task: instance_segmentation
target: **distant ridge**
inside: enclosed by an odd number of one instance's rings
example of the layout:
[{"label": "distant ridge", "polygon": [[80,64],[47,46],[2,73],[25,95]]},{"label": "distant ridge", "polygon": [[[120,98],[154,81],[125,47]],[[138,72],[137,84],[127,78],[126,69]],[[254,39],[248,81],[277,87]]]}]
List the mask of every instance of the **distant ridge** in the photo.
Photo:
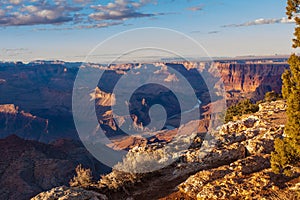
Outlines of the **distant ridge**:
[{"label": "distant ridge", "polygon": [[[182,61],[201,62],[222,61],[231,61],[252,60],[275,60],[282,59],[286,60],[288,59],[290,55],[280,54],[277,54],[273,55],[250,55],[232,56],[234,57],[226,56],[221,56],[205,57],[189,56],[185,56],[183,60],[183,58],[175,57],[157,57],[150,58],[148,57],[144,59],[144,61],[141,59],[133,61],[125,61],[115,64],[128,63],[142,63],[163,62],[175,62]],[[71,64],[80,66],[84,61],[85,60],[79,61],[54,60],[44,60],[40,59],[42,60],[35,60],[27,62],[19,60],[17,61],[0,61],[0,64],[5,64],[12,65],[19,64],[17,65],[27,64],[31,65],[44,64],[50,64],[69,65]],[[105,64],[107,65],[109,63],[93,63],[96,64]]]}]

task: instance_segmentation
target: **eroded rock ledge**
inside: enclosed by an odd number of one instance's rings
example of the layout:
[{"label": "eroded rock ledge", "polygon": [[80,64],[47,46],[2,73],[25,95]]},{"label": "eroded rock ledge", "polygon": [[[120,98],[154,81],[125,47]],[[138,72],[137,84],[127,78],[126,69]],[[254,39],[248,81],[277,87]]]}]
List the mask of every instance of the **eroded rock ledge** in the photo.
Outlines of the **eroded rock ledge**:
[{"label": "eroded rock ledge", "polygon": [[[273,145],[275,138],[282,136],[286,118],[285,113],[286,105],[284,101],[262,103],[258,112],[252,115],[243,116],[241,120],[225,124],[216,131],[210,134],[215,138],[213,148],[203,155],[203,146],[208,145],[201,136],[195,138],[192,145],[189,149],[181,151],[178,161],[167,167],[152,173],[144,174],[133,174],[115,170],[111,173],[103,177],[98,183],[92,184],[90,188],[82,191],[76,189],[76,194],[78,198],[93,199],[95,196],[85,198],[87,190],[97,191],[102,198],[115,199],[172,199],[176,198],[189,199],[271,199],[294,198],[298,189],[299,175],[289,178],[273,174],[270,168],[270,154],[273,150]],[[125,163],[133,161],[136,155],[146,151],[159,151],[160,147],[151,144],[151,147],[135,148],[131,150],[124,161],[124,166],[130,166]],[[38,195],[35,199],[44,199],[49,193],[45,192]],[[62,187],[64,193],[72,192],[75,188]],[[56,194],[55,190],[52,190],[52,197]],[[66,195],[58,199],[67,199]],[[105,197],[100,195],[101,194],[107,195]]]}]

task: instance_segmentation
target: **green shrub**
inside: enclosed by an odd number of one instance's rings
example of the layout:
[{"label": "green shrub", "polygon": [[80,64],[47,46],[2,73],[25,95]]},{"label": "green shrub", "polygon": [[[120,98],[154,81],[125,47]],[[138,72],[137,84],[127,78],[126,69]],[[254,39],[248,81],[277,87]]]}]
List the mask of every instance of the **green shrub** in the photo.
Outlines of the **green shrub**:
[{"label": "green shrub", "polygon": [[245,114],[249,114],[257,112],[259,110],[259,106],[258,105],[253,103],[248,99],[243,101],[242,101],[236,104],[237,105],[230,106],[227,110],[225,117],[225,123],[226,123],[233,120],[234,117],[238,117],[243,115]]},{"label": "green shrub", "polygon": [[275,92],[276,91],[270,91],[272,92],[268,92],[265,94],[264,101],[268,102],[272,101],[276,101],[277,100],[282,99],[282,95]]},{"label": "green shrub", "polygon": [[[272,168],[275,173],[284,173],[290,176],[290,169],[286,166],[293,166],[298,164],[300,160],[300,57],[295,54],[292,54],[289,59],[288,62],[290,66],[290,69],[285,71],[282,76],[283,85],[282,88],[282,94],[283,98],[287,100],[287,117],[288,119],[284,131],[285,137],[282,141],[277,140],[275,144],[275,150],[272,154],[271,165],[272,163]],[[299,16],[300,10],[300,0],[288,0],[287,2],[286,13],[289,19],[291,19],[295,17],[296,25],[294,34],[295,38],[293,40],[293,47],[296,48],[300,47],[300,20]]]},{"label": "green shrub", "polygon": [[275,143],[275,151],[272,155],[272,168],[275,173],[283,173],[287,175],[291,173],[286,166],[292,166],[296,164],[300,161],[300,86],[300,58],[294,54],[290,58],[288,62],[290,65],[290,70],[286,70],[282,77],[283,83],[282,92],[283,96],[287,101],[287,117],[288,119],[284,129],[285,138],[280,142]]},{"label": "green shrub", "polygon": [[290,148],[288,144],[285,139],[281,139],[277,138],[274,143],[275,151],[271,153],[271,166],[274,173],[278,174],[283,173],[286,175],[290,175],[290,169],[289,171],[290,166],[289,164],[292,160],[293,158],[291,153],[290,152]]}]

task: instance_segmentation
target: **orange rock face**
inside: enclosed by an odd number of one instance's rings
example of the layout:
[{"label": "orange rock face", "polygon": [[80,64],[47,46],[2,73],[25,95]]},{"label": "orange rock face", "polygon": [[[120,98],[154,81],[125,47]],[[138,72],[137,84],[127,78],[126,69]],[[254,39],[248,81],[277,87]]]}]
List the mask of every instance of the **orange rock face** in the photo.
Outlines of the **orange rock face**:
[{"label": "orange rock face", "polygon": [[222,63],[218,63],[217,66],[222,77],[224,85],[229,97],[232,98],[245,95],[249,95],[255,99],[262,99],[265,93],[266,92],[274,90],[275,92],[280,93],[282,84],[281,76],[285,70],[289,68],[288,64],[244,64]]}]

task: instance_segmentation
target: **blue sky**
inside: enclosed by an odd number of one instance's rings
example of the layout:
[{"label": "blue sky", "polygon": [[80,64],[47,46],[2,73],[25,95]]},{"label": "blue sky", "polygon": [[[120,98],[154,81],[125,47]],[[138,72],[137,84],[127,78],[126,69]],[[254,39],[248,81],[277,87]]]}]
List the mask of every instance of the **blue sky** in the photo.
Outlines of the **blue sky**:
[{"label": "blue sky", "polygon": [[[110,1],[76,0],[1,0],[0,5],[0,60],[14,60],[29,61],[39,59],[57,59],[69,61],[80,61],[95,45],[111,36],[130,29],[146,27],[159,27],[173,29],[181,32],[193,38],[201,44],[208,52],[212,56],[220,57],[229,56],[259,55],[290,54],[293,50],[291,46],[294,23],[286,19],[285,12],[286,0],[166,0],[114,0]],[[144,37],[138,35],[135,37]],[[106,52],[109,54],[114,52]]]}]

